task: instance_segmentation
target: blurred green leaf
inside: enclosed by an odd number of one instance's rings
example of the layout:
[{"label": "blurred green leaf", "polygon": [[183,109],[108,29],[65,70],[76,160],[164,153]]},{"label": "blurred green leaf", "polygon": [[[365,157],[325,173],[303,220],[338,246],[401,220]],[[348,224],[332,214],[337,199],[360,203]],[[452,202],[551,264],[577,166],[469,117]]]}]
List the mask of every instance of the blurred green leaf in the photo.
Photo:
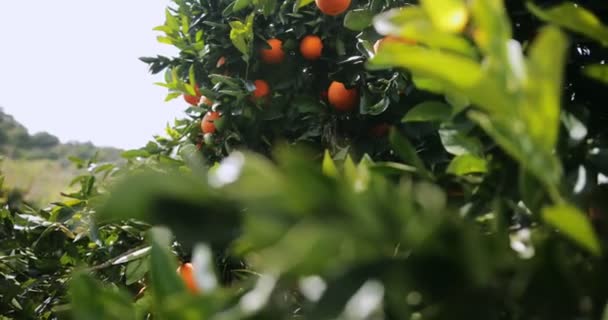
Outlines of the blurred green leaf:
[{"label": "blurred green leaf", "polygon": [[603,82],[608,84],[608,65],[598,64],[594,64],[596,65],[590,65],[586,66],[583,70],[584,74],[592,78]]},{"label": "blurred green leaf", "polygon": [[[460,36],[443,32],[437,29],[433,24],[426,13],[419,6],[407,6],[407,7],[389,10],[378,15],[374,19],[374,25],[376,29],[380,34],[389,35],[404,39],[410,42],[421,43],[433,48],[450,50],[476,59],[477,55],[475,48],[464,38]],[[409,44],[414,46],[414,43]]]},{"label": "blurred green leaf", "polygon": [[325,150],[322,166],[323,173],[328,176],[331,177],[337,177],[339,174],[336,166],[329,152],[329,150]]},{"label": "blurred green leaf", "polygon": [[390,132],[389,137],[390,142],[395,151],[397,155],[401,157],[403,161],[413,166],[417,169],[419,174],[425,177],[432,179],[433,176],[431,172],[428,171],[424,163],[417,154],[416,150],[406,138],[400,134],[397,130],[393,128]]},{"label": "blurred green leaf", "polygon": [[451,161],[446,171],[448,173],[456,175],[461,176],[474,173],[486,173],[488,169],[486,160],[477,156],[470,154],[464,154],[456,157]]},{"label": "blurred green leaf", "polygon": [[154,297],[158,306],[162,306],[164,300],[174,295],[185,292],[185,285],[176,272],[177,268],[176,257],[170,252],[170,245],[173,241],[173,237],[171,233],[167,228],[155,227],[148,232],[149,240],[151,244],[150,265],[150,284],[153,289]]},{"label": "blurred green leaf", "polygon": [[427,121],[434,122],[440,122],[450,119],[452,110],[450,106],[444,103],[439,102],[435,101],[427,101],[419,104],[415,106],[403,117],[402,122],[423,122]]},{"label": "blurred green leaf", "polygon": [[463,31],[468,21],[468,11],[464,0],[422,0],[421,3],[434,25],[439,31],[454,33]]},{"label": "blurred green leaf", "polygon": [[559,120],[562,84],[564,71],[563,67],[566,57],[567,38],[555,27],[546,27],[541,29],[536,39],[532,44],[529,50],[528,63],[530,78],[528,94],[529,98],[528,105],[522,108],[521,115],[527,124],[528,131],[535,143],[535,148],[540,148],[548,153],[552,152],[557,142],[559,127]]},{"label": "blurred green leaf", "polygon": [[608,46],[608,26],[602,24],[600,19],[591,12],[587,10],[578,4],[571,2],[566,2],[548,9],[543,9],[534,4],[532,1],[527,1],[526,3],[529,10],[538,17],[543,20],[591,38],[603,44],[604,46]]},{"label": "blurred green leaf", "polygon": [[73,315],[75,319],[106,320],[127,320],[131,319],[135,320],[135,312],[128,295],[115,288],[106,287],[92,278],[88,275],[80,273],[73,278],[70,284],[70,294],[72,301]]},{"label": "blurred green leaf", "polygon": [[549,224],[553,226],[567,237],[576,242],[584,248],[595,255],[601,255],[601,250],[600,243],[597,238],[590,221],[585,216],[585,215],[576,208],[567,204],[562,204],[544,208],[542,212],[543,219]]},{"label": "blurred green leaf", "polygon": [[237,0],[234,2],[233,11],[235,12],[239,11],[249,6],[252,2],[252,0]]}]

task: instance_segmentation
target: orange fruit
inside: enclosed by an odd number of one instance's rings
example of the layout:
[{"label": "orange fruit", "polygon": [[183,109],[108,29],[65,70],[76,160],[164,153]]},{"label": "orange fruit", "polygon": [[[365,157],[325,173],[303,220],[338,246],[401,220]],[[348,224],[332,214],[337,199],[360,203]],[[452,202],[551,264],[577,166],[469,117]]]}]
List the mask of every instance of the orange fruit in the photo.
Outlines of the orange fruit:
[{"label": "orange fruit", "polygon": [[300,51],[303,57],[308,60],[316,60],[320,58],[322,53],[323,45],[321,38],[315,35],[307,35],[301,40],[300,47]]},{"label": "orange fruit", "polygon": [[214,121],[215,121],[221,117],[220,113],[211,111],[206,113],[201,122],[201,131],[204,133],[213,133],[216,131],[216,127],[214,123]]},{"label": "orange fruit", "polygon": [[275,38],[267,40],[268,45],[272,48],[266,49],[268,48],[263,48],[260,52],[262,60],[266,63],[271,64],[278,64],[282,62],[285,58],[285,53],[282,47],[282,41],[278,39]]},{"label": "orange fruit", "polygon": [[412,39],[402,38],[404,37],[391,36],[387,36],[383,38],[376,41],[373,47],[375,52],[377,53],[383,43],[391,42],[400,43],[411,45],[415,45],[416,41]]},{"label": "orange fruit", "polygon": [[351,0],[314,0],[317,6],[321,12],[327,15],[334,16],[338,15],[346,11],[351,4]]},{"label": "orange fruit", "polygon": [[255,99],[259,99],[267,97],[270,93],[270,87],[268,83],[266,81],[262,80],[255,80],[254,83],[255,87],[255,91],[253,92],[253,96]]},{"label": "orange fruit", "polygon": [[353,109],[357,105],[359,98],[359,94],[357,88],[347,89],[342,82],[333,81],[330,85],[328,89],[328,100],[331,105],[338,111],[348,111]]},{"label": "orange fruit", "polygon": [[223,56],[221,56],[216,63],[216,67],[219,68],[223,66],[226,62],[226,58]]},{"label": "orange fruit", "polygon": [[196,95],[194,95],[184,94],[184,100],[190,104],[196,106],[199,104],[202,96],[199,90],[200,90],[198,85],[196,85],[195,88]]},{"label": "orange fruit", "polygon": [[194,276],[194,272],[193,267],[191,263],[184,263],[177,269],[177,273],[180,275],[186,286],[192,293],[199,293],[199,289],[196,283]]}]

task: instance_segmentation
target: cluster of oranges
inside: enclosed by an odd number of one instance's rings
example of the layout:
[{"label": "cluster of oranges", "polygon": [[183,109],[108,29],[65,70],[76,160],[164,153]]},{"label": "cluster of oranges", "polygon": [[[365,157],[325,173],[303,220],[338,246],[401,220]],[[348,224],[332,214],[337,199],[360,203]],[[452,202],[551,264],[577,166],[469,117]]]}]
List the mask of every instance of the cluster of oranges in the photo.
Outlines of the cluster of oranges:
[{"label": "cluster of oranges", "polygon": [[[340,82],[335,81],[330,84],[328,91],[328,101],[337,111],[348,111],[353,109],[358,102],[358,91],[354,88],[350,89],[346,88],[344,84]],[[322,55],[323,47],[322,39],[316,35],[306,35],[300,42],[299,50],[302,56],[306,59],[312,61],[319,59]],[[285,53],[283,49],[283,43],[280,39],[272,38],[267,40],[268,48],[260,49],[260,54],[262,61],[268,64],[279,64],[283,62],[285,58]],[[325,3],[322,1],[317,1],[317,3]]]},{"label": "cluster of oranges", "polygon": [[[326,93],[329,104],[336,110],[342,112],[352,111],[359,102],[359,91],[355,88],[349,88],[343,83],[336,81],[332,81],[329,86]],[[283,41],[277,38],[273,38],[266,41],[267,46],[259,51],[260,58],[264,63],[273,65],[282,63],[285,60],[286,54],[283,48]],[[300,40],[299,50],[302,57],[307,60],[312,61],[320,59],[322,55],[324,45],[322,39],[316,35],[307,35]],[[330,16],[336,16],[342,14],[349,8],[352,0],[316,0],[315,2],[319,10],[323,13]],[[255,102],[262,102],[267,100],[271,92],[269,84],[264,80],[259,79],[254,81],[255,89],[251,95],[251,100]],[[216,111],[209,111],[204,116],[201,122],[201,131],[205,134],[216,133],[216,121],[221,118],[221,114]],[[196,87],[196,95],[184,95],[184,99],[190,104],[196,106],[203,104],[210,107],[214,104],[212,101],[201,94],[198,87]],[[414,44],[411,41],[395,37],[386,37],[377,41],[373,48],[377,51],[385,41],[393,41]],[[224,65],[226,60],[223,56],[217,61],[217,66],[220,67]]]}]

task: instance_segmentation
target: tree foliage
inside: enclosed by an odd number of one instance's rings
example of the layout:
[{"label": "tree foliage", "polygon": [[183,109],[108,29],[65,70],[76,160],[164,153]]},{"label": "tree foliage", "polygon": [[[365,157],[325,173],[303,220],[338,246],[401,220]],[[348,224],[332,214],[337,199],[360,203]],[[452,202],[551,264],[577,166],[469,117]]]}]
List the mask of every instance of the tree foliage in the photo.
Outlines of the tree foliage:
[{"label": "tree foliage", "polygon": [[[4,226],[0,248],[1,311],[11,318],[57,318],[68,314],[77,319],[541,319],[604,319],[608,300],[606,254],[606,203],[608,166],[604,102],[606,42],[605,8],[593,2],[555,3],[443,0],[413,2],[394,0],[352,1],[348,11],[338,16],[322,15],[313,1],[235,0],[200,1],[176,0],[167,10],[159,41],[179,48],[178,57],[142,57],[153,73],[164,72],[168,98],[203,95],[207,98],[186,108],[187,116],[143,148],[124,152],[124,166],[78,162],[89,172],[77,179],[81,190],[67,195],[71,200],[37,212],[8,196],[1,216]],[[324,93],[334,80],[357,92],[358,106],[353,110],[335,109]],[[323,48],[321,59],[310,62],[299,54],[299,40],[310,34],[321,37]],[[280,39],[286,58],[275,65],[259,59],[268,39]],[[175,271],[179,263],[191,261],[199,294],[191,293]],[[271,94],[265,99],[252,99],[256,79],[268,82]],[[210,131],[200,124],[208,112],[220,112]]]}]

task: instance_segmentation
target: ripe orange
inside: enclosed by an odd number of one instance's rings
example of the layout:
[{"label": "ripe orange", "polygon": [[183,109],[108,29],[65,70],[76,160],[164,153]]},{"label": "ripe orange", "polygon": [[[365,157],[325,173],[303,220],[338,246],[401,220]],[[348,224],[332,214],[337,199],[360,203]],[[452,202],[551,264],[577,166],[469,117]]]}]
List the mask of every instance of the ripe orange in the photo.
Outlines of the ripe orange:
[{"label": "ripe orange", "polygon": [[282,41],[278,39],[275,38],[267,40],[268,45],[272,48],[266,49],[268,48],[263,48],[260,52],[262,60],[266,63],[271,64],[278,64],[282,62],[285,58],[285,53],[282,47]]},{"label": "ripe orange", "polygon": [[270,87],[268,83],[266,81],[262,80],[256,80],[255,79],[254,84],[256,88],[254,92],[253,91],[253,96],[255,99],[259,99],[267,97],[270,93]]},{"label": "ripe orange", "polygon": [[358,90],[355,88],[347,89],[342,82],[333,81],[330,85],[328,91],[328,98],[329,102],[336,110],[341,111],[347,111],[351,110],[355,107],[358,102],[359,98]]},{"label": "ripe orange", "polygon": [[214,123],[214,121],[220,118],[221,116],[219,112],[213,112],[211,111],[206,113],[201,122],[201,131],[204,133],[213,133],[216,131],[216,127]]},{"label": "ripe orange", "polygon": [[321,12],[327,15],[334,16],[338,15],[346,11],[351,4],[351,0],[314,0],[317,6]]},{"label": "ripe orange", "polygon": [[406,44],[411,45],[415,45],[416,41],[412,39],[402,38],[404,37],[391,36],[387,36],[383,38],[376,41],[373,47],[375,52],[377,53],[383,43],[393,42]]},{"label": "ripe orange", "polygon": [[192,293],[199,293],[200,291],[196,283],[194,276],[194,272],[193,267],[191,263],[184,263],[177,269],[177,273],[180,275],[186,286]]},{"label": "ripe orange", "polygon": [[198,85],[196,85],[195,88],[196,95],[194,95],[184,94],[184,100],[190,104],[195,106],[199,105],[200,101],[202,96],[199,90],[200,90]]},{"label": "ripe orange", "polygon": [[221,56],[216,63],[216,67],[219,68],[223,66],[226,62],[226,58],[223,56]]},{"label": "ripe orange", "polygon": [[301,40],[300,47],[300,51],[303,57],[308,60],[316,60],[321,57],[323,46],[322,40],[318,36],[314,35],[307,35]]}]

